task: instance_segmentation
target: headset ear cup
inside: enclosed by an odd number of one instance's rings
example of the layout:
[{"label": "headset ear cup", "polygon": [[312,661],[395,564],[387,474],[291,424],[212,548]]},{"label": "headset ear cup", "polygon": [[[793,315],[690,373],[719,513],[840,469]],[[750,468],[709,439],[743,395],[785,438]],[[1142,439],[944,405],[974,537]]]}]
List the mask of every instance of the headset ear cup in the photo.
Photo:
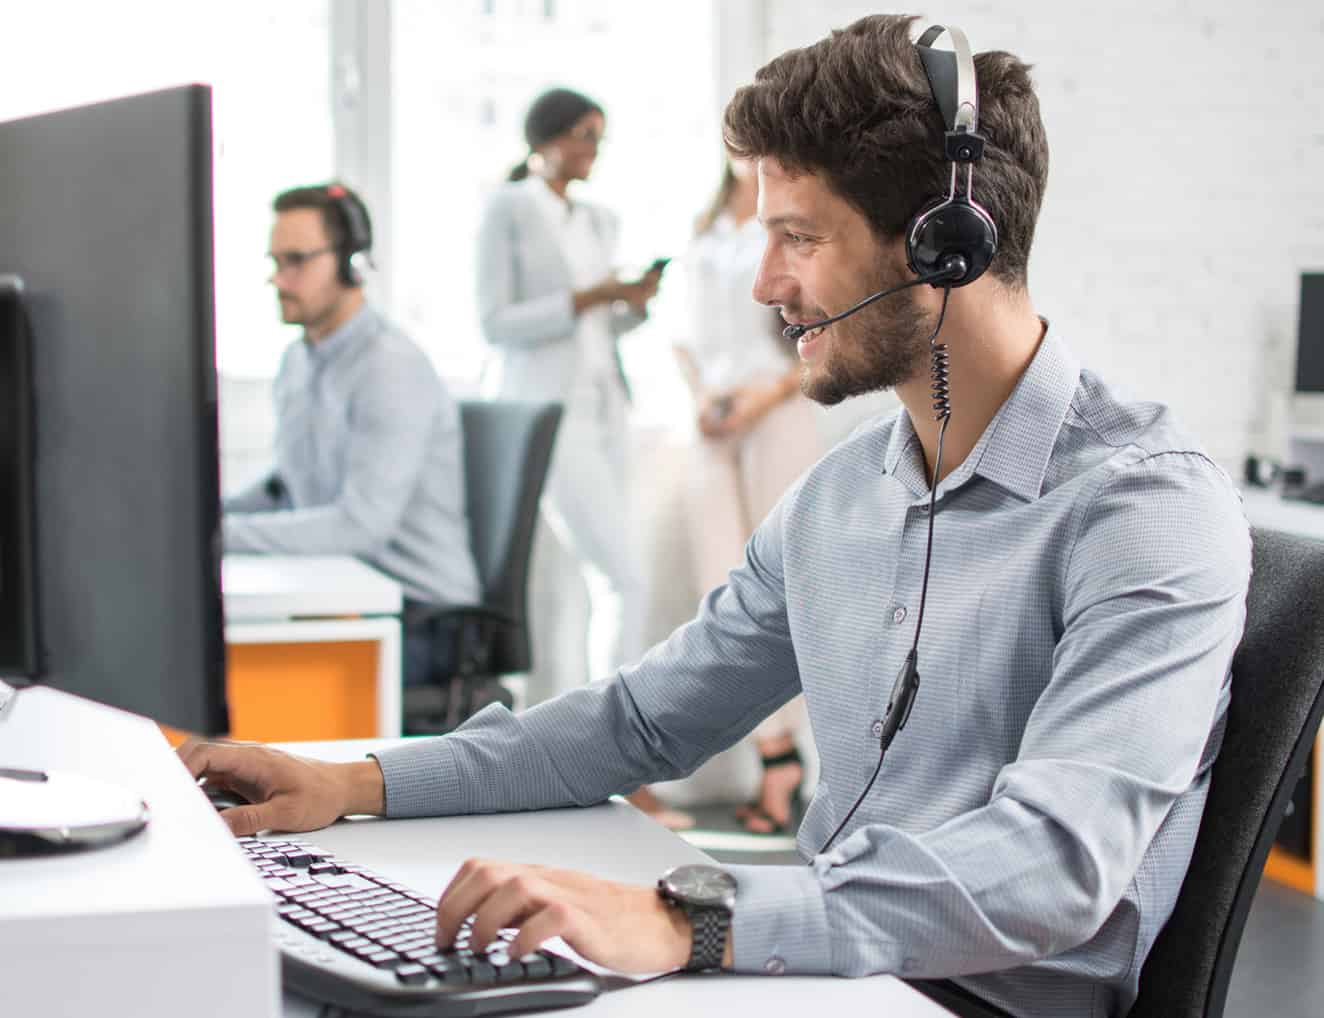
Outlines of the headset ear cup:
[{"label": "headset ear cup", "polygon": [[913,218],[906,235],[907,260],[912,271],[919,275],[938,272],[947,258],[957,254],[966,260],[967,271],[960,279],[935,285],[958,287],[969,284],[984,273],[996,253],[998,240],[996,227],[986,210],[962,196],[953,199],[941,198],[930,203]]},{"label": "headset ear cup", "polygon": [[342,251],[337,253],[338,263],[338,274],[341,284],[348,287],[359,286],[359,280],[351,261],[352,256]]}]

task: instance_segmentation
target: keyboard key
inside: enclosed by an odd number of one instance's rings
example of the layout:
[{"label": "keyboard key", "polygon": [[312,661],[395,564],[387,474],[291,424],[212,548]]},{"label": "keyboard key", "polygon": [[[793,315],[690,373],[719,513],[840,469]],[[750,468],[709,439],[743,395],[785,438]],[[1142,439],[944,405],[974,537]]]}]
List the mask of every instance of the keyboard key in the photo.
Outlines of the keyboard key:
[{"label": "keyboard key", "polygon": [[552,967],[550,961],[542,955],[534,953],[523,957],[521,961],[526,974],[529,978],[534,979],[549,978],[552,974]]},{"label": "keyboard key", "polygon": [[475,985],[490,985],[496,982],[496,972],[494,967],[486,961],[474,961],[469,968],[470,981]]},{"label": "keyboard key", "polygon": [[381,949],[363,956],[365,960],[379,967],[392,967],[401,960],[399,955],[392,950]]},{"label": "keyboard key", "polygon": [[559,955],[549,952],[545,952],[551,962],[553,974],[559,976],[573,974],[579,971],[579,966],[570,960]]},{"label": "keyboard key", "polygon": [[498,982],[511,982],[518,981],[524,978],[524,967],[517,961],[512,961],[508,960],[503,964],[494,965]]},{"label": "keyboard key", "polygon": [[406,985],[420,985],[426,983],[429,978],[429,972],[424,966],[417,964],[407,964],[396,968],[395,974],[398,981]]}]

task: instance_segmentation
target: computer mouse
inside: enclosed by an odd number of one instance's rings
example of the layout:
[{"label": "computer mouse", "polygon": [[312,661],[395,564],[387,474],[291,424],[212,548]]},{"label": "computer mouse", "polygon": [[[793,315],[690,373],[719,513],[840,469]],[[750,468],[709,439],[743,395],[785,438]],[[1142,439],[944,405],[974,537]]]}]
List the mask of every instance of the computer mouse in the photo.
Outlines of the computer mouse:
[{"label": "computer mouse", "polygon": [[250,804],[249,800],[233,790],[219,785],[201,784],[200,787],[217,811]]}]

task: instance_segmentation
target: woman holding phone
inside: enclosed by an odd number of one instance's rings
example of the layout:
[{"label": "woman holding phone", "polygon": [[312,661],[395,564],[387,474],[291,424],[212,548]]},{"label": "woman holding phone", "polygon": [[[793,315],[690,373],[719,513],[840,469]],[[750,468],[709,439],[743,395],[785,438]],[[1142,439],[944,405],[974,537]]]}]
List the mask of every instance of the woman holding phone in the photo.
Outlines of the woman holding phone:
[{"label": "woman holding phone", "polygon": [[[485,206],[478,238],[478,302],[484,339],[500,352],[500,396],[507,399],[560,401],[564,409],[542,504],[549,525],[583,567],[592,603],[592,629],[605,628],[606,660],[589,662],[589,676],[597,679],[642,655],[643,569],[628,534],[627,433],[628,388],[619,357],[617,339],[644,320],[648,301],[655,295],[663,265],[657,264],[637,280],[622,282],[613,273],[620,224],[614,212],[581,200],[573,187],[590,176],[606,126],[602,106],[578,92],[560,88],[544,92],[530,105],[523,127],[529,153]],[[631,800],[671,827],[690,826],[692,819],[665,808],[644,788]]]},{"label": "woman holding phone", "polygon": [[[696,235],[684,259],[688,315],[675,344],[676,356],[695,400],[697,435],[687,493],[696,582],[704,593],[725,582],[728,571],[741,563],[748,538],[792,482],[821,454],[818,425],[812,405],[800,395],[798,362],[793,344],[781,338],[781,314],[754,302],[750,291],[766,244],[764,230],[755,217],[758,192],[754,163],[728,160],[717,194],[696,225]],[[780,833],[789,826],[805,773],[795,737],[805,724],[803,700],[799,696],[766,719],[751,735],[763,762],[760,786],[755,798],[736,812],[750,833]]]}]

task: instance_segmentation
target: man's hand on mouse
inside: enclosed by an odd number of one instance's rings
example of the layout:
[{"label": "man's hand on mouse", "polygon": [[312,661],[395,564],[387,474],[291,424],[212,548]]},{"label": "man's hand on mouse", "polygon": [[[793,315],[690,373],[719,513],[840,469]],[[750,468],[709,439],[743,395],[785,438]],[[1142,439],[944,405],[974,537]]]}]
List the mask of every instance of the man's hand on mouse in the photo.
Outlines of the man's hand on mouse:
[{"label": "man's hand on mouse", "polygon": [[230,789],[249,800],[250,804],[222,810],[220,814],[236,837],[270,829],[292,832],[310,831],[329,825],[343,815],[385,813],[384,781],[378,763],[372,759],[347,763],[330,763],[291,755],[256,744],[215,742],[191,738],[178,748],[178,754],[194,779],[206,778],[209,785]]}]

